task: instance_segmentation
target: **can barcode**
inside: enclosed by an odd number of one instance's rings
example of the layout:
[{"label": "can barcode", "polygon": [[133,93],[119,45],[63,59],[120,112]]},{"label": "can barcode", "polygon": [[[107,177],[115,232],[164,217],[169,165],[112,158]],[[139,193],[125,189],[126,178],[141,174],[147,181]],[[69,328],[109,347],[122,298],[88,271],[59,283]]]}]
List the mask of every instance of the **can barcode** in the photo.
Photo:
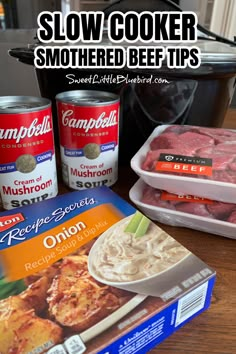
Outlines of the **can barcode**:
[{"label": "can barcode", "polygon": [[179,300],[178,305],[175,324],[175,328],[177,326],[186,320],[199,311],[204,307],[206,297],[208,286],[208,282],[207,282],[192,291]]}]

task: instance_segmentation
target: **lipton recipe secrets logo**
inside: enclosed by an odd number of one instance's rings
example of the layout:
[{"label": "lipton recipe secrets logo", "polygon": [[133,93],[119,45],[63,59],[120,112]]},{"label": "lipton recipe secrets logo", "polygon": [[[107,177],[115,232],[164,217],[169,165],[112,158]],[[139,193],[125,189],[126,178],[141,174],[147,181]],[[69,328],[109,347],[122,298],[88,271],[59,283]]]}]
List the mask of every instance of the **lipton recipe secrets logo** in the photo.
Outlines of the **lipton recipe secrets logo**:
[{"label": "lipton recipe secrets logo", "polygon": [[25,219],[22,213],[18,213],[7,216],[1,216],[0,219],[0,232],[4,232],[5,231],[12,227],[16,226],[19,223],[25,220]]}]

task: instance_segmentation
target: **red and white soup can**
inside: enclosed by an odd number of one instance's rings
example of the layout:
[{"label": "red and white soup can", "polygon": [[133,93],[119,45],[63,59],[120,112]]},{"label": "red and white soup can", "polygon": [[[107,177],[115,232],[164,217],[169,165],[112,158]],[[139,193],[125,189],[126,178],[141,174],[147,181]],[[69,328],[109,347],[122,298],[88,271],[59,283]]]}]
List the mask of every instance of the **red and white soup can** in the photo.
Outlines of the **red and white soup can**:
[{"label": "red and white soup can", "polygon": [[64,183],[71,188],[79,190],[91,188],[104,185],[111,186],[117,181],[118,175],[118,149],[119,127],[119,111],[120,103],[119,96],[115,94],[101,91],[85,90],[75,90],[61,93],[56,96],[60,139],[60,148],[62,167],[62,174]]},{"label": "red and white soup can", "polygon": [[54,147],[53,128],[52,122],[51,103],[48,99],[38,97],[24,96],[4,96],[0,98],[0,192],[4,209],[10,209],[23,206],[44,200],[56,196],[58,192],[55,151]]}]

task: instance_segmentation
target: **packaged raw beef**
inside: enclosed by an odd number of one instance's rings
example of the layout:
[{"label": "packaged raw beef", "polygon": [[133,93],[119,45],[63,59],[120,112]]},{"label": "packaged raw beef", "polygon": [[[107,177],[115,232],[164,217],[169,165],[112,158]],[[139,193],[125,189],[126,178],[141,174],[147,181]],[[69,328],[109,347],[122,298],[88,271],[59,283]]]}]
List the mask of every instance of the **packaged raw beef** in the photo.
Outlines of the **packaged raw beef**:
[{"label": "packaged raw beef", "polygon": [[146,142],[133,158],[131,161],[131,165],[135,172],[145,180],[145,182],[153,187],[166,190],[172,193],[181,194],[190,194],[215,200],[226,202],[236,202],[236,131],[219,128],[212,128],[192,126],[166,125],[157,127]]},{"label": "packaged raw beef", "polygon": [[174,194],[158,189],[152,187],[148,185],[140,178],[130,190],[130,199],[150,218],[168,225],[185,227],[236,239],[236,203],[225,203],[191,195]]}]

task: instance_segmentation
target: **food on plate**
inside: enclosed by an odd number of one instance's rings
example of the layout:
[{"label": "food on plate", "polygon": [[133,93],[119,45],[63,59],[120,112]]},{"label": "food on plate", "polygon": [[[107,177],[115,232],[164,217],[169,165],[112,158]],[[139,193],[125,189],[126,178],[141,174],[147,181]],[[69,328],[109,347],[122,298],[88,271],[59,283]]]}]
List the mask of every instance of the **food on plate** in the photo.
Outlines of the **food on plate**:
[{"label": "food on plate", "polygon": [[41,277],[46,277],[48,281],[50,281],[56,276],[59,271],[60,262],[57,262],[44,269],[39,272],[30,275],[24,279],[24,283],[27,285],[29,285],[36,282],[37,280],[43,278]]},{"label": "food on plate", "polygon": [[27,302],[28,298],[20,295],[16,295],[0,301],[0,353],[3,354],[15,353],[17,354],[30,352],[32,348],[44,347],[45,350],[38,351],[43,354],[49,347],[50,342],[50,347],[58,343],[62,340],[62,329],[55,323],[49,320],[37,317],[34,310],[31,306],[31,302]]},{"label": "food on plate", "polygon": [[143,190],[141,200],[144,204],[151,205],[158,207],[182,212],[214,219],[236,223],[236,204],[209,200],[207,199],[194,196],[190,196],[176,195],[154,188],[148,185],[146,185]]},{"label": "food on plate", "polygon": [[[141,167],[143,170],[160,173],[173,173],[178,175],[182,175],[182,172],[174,171],[162,171],[156,167],[160,154],[179,155],[186,157],[192,157],[211,160],[212,162],[212,174],[205,175],[203,176],[196,173],[189,174],[192,177],[198,177],[220,181],[234,183],[236,183],[236,132],[220,128],[211,128],[191,126],[177,126],[173,125],[168,127],[159,135],[154,138],[150,143],[150,148],[146,155]],[[188,176],[188,174],[184,172],[184,176]]]},{"label": "food on plate", "polygon": [[150,277],[168,269],[184,258],[189,252],[175,240],[164,231],[140,213],[136,213],[120,221],[107,230],[95,243],[91,252],[91,270],[100,278],[112,282],[130,282]]},{"label": "food on plate", "polygon": [[63,338],[63,332],[61,328],[56,324],[49,320],[40,318],[36,316],[31,312],[27,313],[22,313],[17,321],[21,322],[20,328],[17,326],[14,331],[14,339],[9,353],[19,354],[26,353],[32,353],[36,352],[40,353],[44,353],[50,348],[54,345],[61,342]]},{"label": "food on plate", "polygon": [[25,286],[25,290],[18,295],[10,296],[0,300],[0,354],[46,353],[49,349],[55,345],[63,342],[69,334],[80,333],[94,325],[130,300],[133,295],[127,291],[117,289],[98,283],[88,272],[88,254],[94,240],[72,254],[64,258],[45,269],[24,279]]},{"label": "food on plate", "polygon": [[40,313],[46,308],[47,304],[46,299],[48,290],[50,285],[50,281],[47,277],[43,276],[33,283],[29,285],[25,291],[18,295],[21,299],[25,301],[30,307],[34,309],[36,313]]},{"label": "food on plate", "polygon": [[90,276],[87,269],[87,256],[71,256],[65,258],[62,262],[60,269],[60,274],[54,279],[48,292],[48,296],[47,300],[49,305],[49,313],[60,324],[74,331],[81,332],[95,324],[115,310],[121,305],[119,297],[114,294],[109,287],[99,283]]}]

